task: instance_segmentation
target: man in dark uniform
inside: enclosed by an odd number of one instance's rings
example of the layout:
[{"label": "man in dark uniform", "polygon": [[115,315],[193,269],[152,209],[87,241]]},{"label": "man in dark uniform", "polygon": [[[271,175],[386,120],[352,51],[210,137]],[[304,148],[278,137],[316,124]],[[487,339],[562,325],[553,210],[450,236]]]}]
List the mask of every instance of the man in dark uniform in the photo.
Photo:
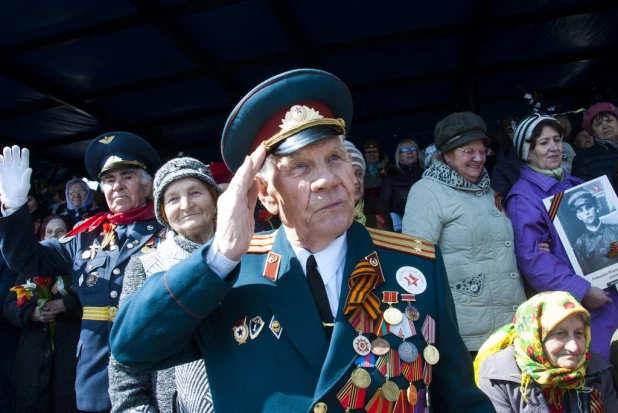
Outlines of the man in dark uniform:
[{"label": "man in dark uniform", "polygon": [[3,195],[2,213],[4,217],[0,219],[0,248],[9,266],[16,271],[36,275],[63,275],[70,274],[83,307],[83,318],[80,339],[76,352],[78,359],[76,385],[77,407],[84,411],[108,411],[111,407],[108,394],[109,333],[117,311],[125,267],[133,254],[142,254],[156,244],[161,227],[156,221],[152,202],[146,202],[152,190],[152,176],[161,164],[157,153],[145,140],[131,133],[115,132],[97,137],[87,148],[85,161],[89,174],[99,181],[110,211],[93,216],[59,240],[51,240],[37,243],[29,232],[24,230],[32,225],[25,204],[30,183],[29,152],[16,146],[4,149],[4,156],[0,156],[0,191]]},{"label": "man in dark uniform", "polygon": [[586,228],[583,233],[575,242],[573,249],[584,274],[589,274],[604,268],[610,265],[618,263],[618,258],[610,258],[608,255],[612,243],[618,241],[618,225],[602,223],[599,216],[599,208],[598,201],[593,194],[585,190],[578,190],[571,195],[568,201],[569,206]]},{"label": "man in dark uniform", "polygon": [[[281,74],[257,86],[234,108],[222,136],[222,158],[236,175],[218,202],[218,221],[215,239],[166,272],[152,275],[138,292],[123,303],[109,339],[115,359],[135,369],[148,370],[164,368],[204,357],[211,385],[215,412],[338,412],[365,408],[370,412],[403,412],[431,410],[442,412],[494,412],[491,403],[474,384],[471,361],[457,329],[455,311],[441,256],[433,244],[415,237],[369,229],[354,221],[354,181],[352,165],[344,144],[344,135],[352,117],[352,99],[346,86],[336,77],[320,70],[302,69]],[[283,225],[277,230],[253,235],[253,212],[258,196],[269,212],[280,216]]]}]

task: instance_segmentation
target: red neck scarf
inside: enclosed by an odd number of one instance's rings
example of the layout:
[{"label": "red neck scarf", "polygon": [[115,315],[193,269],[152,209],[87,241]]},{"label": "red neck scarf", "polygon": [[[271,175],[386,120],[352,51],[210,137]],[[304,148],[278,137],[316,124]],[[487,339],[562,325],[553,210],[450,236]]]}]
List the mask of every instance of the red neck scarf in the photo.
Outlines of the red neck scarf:
[{"label": "red neck scarf", "polygon": [[103,224],[107,222],[118,225],[124,225],[131,224],[135,222],[147,220],[155,218],[153,201],[148,201],[145,206],[122,213],[114,214],[107,212],[103,212],[95,215],[88,219],[65,235],[65,237],[70,237],[78,234],[84,231],[90,232],[93,231]]}]

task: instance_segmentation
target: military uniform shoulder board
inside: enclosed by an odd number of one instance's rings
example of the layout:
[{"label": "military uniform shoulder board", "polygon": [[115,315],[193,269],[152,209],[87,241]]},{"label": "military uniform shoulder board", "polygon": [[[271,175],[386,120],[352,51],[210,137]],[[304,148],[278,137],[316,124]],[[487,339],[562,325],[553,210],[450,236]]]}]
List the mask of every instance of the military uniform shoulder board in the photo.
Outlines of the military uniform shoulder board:
[{"label": "military uniform shoulder board", "polygon": [[68,237],[64,236],[58,239],[58,241],[62,244],[67,243],[72,240],[75,236],[73,235]]},{"label": "military uniform shoulder board", "polygon": [[274,231],[267,234],[254,234],[249,248],[248,253],[260,254],[269,252],[272,248],[277,232],[278,231]]},{"label": "military uniform shoulder board", "polygon": [[417,237],[391,232],[373,229],[371,228],[366,228],[368,231],[375,245],[387,249],[403,252],[433,260],[435,260],[435,245],[430,241]]}]

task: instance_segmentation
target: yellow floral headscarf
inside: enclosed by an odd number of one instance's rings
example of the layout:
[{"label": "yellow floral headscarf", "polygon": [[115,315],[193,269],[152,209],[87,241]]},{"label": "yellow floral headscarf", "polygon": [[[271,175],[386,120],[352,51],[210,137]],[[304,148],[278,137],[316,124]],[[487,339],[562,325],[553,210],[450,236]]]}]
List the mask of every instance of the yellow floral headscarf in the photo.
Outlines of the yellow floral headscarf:
[{"label": "yellow floral headscarf", "polygon": [[366,218],[363,211],[364,211],[364,198],[360,198],[358,202],[356,203],[354,213],[354,220],[360,223],[364,226],[366,226]]},{"label": "yellow floral headscarf", "polygon": [[[583,388],[586,368],[590,363],[591,356],[590,349],[590,315],[571,293],[555,291],[537,294],[519,307],[514,318],[514,322],[505,326],[492,335],[482,346],[474,362],[475,381],[479,386],[479,374],[481,363],[488,357],[513,344],[515,360],[521,372],[521,390],[523,397],[527,400],[526,391],[531,379],[539,384],[542,389],[551,388],[556,390],[551,392],[549,403],[553,404],[558,403],[565,390],[570,389]],[[561,322],[573,314],[582,314],[585,319],[585,340],[586,352],[574,369],[559,368],[550,364],[543,350],[543,343],[550,332]]]}]

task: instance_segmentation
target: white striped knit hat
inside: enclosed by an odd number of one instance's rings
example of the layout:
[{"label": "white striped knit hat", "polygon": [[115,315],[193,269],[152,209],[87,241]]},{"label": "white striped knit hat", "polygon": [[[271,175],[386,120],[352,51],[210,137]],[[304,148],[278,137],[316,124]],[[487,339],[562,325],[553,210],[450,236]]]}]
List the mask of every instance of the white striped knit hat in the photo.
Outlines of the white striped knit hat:
[{"label": "white striped knit hat", "polygon": [[562,129],[559,121],[552,116],[536,113],[534,113],[526,117],[519,122],[514,135],[513,142],[518,157],[524,162],[528,163],[528,157],[530,145],[530,141],[532,137],[532,132],[539,123],[544,120],[551,120],[560,125],[560,130]]},{"label": "white striped knit hat", "polygon": [[352,160],[351,162],[353,166],[359,166],[362,171],[363,176],[366,171],[366,164],[362,154],[355,146],[352,142],[346,140],[344,142],[347,152],[352,154]]}]

